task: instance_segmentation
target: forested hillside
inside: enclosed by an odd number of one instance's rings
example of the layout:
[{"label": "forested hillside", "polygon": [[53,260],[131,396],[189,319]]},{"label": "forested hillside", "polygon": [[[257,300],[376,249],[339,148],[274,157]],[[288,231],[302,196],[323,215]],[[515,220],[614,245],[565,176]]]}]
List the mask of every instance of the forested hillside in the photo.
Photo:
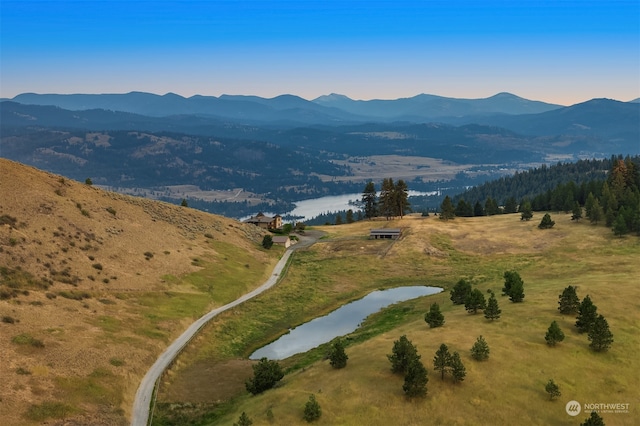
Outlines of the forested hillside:
[{"label": "forested hillside", "polygon": [[584,207],[586,217],[593,223],[603,222],[612,227],[617,236],[630,232],[640,234],[640,156],[631,157],[613,156],[609,159],[597,160],[581,160],[576,163],[560,164],[549,167],[544,166],[486,183],[466,191],[453,199],[456,216],[475,216],[496,214],[501,212],[510,213],[527,210],[536,211],[554,211],[573,212],[573,220],[582,219],[582,208]]}]

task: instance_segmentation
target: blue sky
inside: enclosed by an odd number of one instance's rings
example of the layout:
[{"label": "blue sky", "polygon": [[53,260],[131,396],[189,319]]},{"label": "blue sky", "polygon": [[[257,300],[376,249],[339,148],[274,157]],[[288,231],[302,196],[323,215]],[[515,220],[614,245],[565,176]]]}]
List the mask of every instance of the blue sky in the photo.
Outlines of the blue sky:
[{"label": "blue sky", "polygon": [[481,98],[505,91],[527,98],[568,105],[602,96],[625,101],[640,97],[640,1],[543,0],[533,1],[400,1],[303,1],[110,1],[0,0],[0,97],[11,97],[24,92],[49,93],[125,93],[131,91],[193,95],[247,94],[268,97],[289,93],[308,99],[335,92],[357,99],[390,99],[426,93],[459,98]]}]

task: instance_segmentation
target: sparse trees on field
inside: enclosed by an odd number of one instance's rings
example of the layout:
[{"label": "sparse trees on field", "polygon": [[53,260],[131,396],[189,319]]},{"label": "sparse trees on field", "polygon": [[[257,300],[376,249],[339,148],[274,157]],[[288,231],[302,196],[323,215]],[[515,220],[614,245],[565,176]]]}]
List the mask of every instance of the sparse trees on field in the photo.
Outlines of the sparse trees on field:
[{"label": "sparse trees on field", "polygon": [[243,411],[239,418],[237,423],[234,423],[234,426],[250,426],[254,423],[253,422],[244,411]]},{"label": "sparse trees on field", "polygon": [[447,345],[443,343],[438,350],[435,355],[433,363],[434,363],[434,370],[439,371],[441,375],[442,380],[444,380],[444,376],[451,363],[451,355],[449,352]]},{"label": "sparse trees on field", "polygon": [[550,213],[545,213],[539,225],[538,226],[539,229],[548,229],[552,228],[555,224],[555,221],[552,220],[550,215],[548,214]]},{"label": "sparse trees on field", "polygon": [[348,357],[345,352],[344,346],[341,340],[339,339],[333,343],[329,356],[330,364],[333,368],[340,369],[346,367],[347,363]]},{"label": "sparse trees on field", "polygon": [[507,295],[512,302],[517,303],[522,302],[524,298],[524,284],[518,272],[514,271],[506,271],[504,274],[504,278],[505,280],[503,290],[503,295]]},{"label": "sparse trees on field", "polygon": [[476,314],[478,310],[483,310],[486,306],[486,301],[484,296],[482,292],[478,289],[473,289],[468,295],[465,301],[465,309],[470,313]]},{"label": "sparse trees on field", "polygon": [[519,210],[521,214],[521,220],[528,221],[533,217],[533,212],[531,204],[528,200],[523,202],[519,209]]},{"label": "sparse trees on field", "polygon": [[603,209],[598,199],[596,198],[591,208],[591,211],[589,217],[591,223],[596,225],[604,219],[605,219],[605,214]]},{"label": "sparse trees on field", "polygon": [[462,382],[466,374],[466,370],[461,360],[458,352],[454,351],[450,359],[449,366],[454,382]]},{"label": "sparse trees on field", "polygon": [[453,288],[450,292],[451,296],[450,297],[451,301],[456,305],[464,304],[466,299],[468,295],[471,291],[472,287],[470,283],[463,279],[460,279]]},{"label": "sparse trees on field", "polygon": [[583,218],[582,217],[582,208],[578,202],[576,201],[573,208],[572,213],[571,220],[574,221],[578,221]]},{"label": "sparse trees on field", "polygon": [[550,400],[553,400],[561,396],[561,392],[558,385],[552,380],[554,379],[550,379],[545,386],[545,391],[549,394],[550,398]]},{"label": "sparse trees on field", "polygon": [[416,357],[411,360],[408,366],[403,386],[403,390],[407,396],[411,397],[422,396],[426,395],[427,390],[426,386],[428,382],[427,371],[420,359]]},{"label": "sparse trees on field", "polygon": [[605,351],[610,347],[613,342],[613,335],[610,330],[607,322],[603,315],[598,315],[592,324],[588,332],[588,338],[591,342],[589,346],[594,350],[598,352]]},{"label": "sparse trees on field", "polygon": [[441,211],[439,216],[441,220],[453,220],[455,217],[455,209],[452,202],[451,198],[447,195],[444,199],[441,205],[440,209]]},{"label": "sparse trees on field", "polygon": [[319,404],[316,399],[313,393],[309,398],[309,399],[305,405],[304,412],[303,416],[304,420],[310,423],[320,418],[322,413],[321,408]]},{"label": "sparse trees on field", "polygon": [[546,334],[545,335],[545,339],[548,345],[553,347],[559,342],[563,341],[565,337],[564,333],[562,331],[556,321],[554,320],[551,324]]},{"label": "sparse trees on field", "polygon": [[392,373],[402,373],[406,374],[409,364],[415,358],[420,358],[420,354],[418,356],[416,347],[407,339],[406,335],[402,335],[399,340],[395,341],[392,350],[392,354],[387,356],[392,365]]},{"label": "sparse trees on field", "polygon": [[471,354],[472,358],[476,360],[481,361],[488,359],[490,351],[489,346],[481,334],[474,344],[471,349]]},{"label": "sparse trees on field", "polygon": [[377,197],[374,183],[370,180],[366,185],[362,197],[362,202],[364,213],[365,218],[370,219],[377,216]]},{"label": "sparse trees on field", "polygon": [[580,304],[578,310],[578,314],[577,319],[575,324],[579,332],[582,333],[588,332],[597,317],[597,308],[591,300],[589,295],[587,294]]},{"label": "sparse trees on field", "polygon": [[484,315],[487,319],[491,320],[500,319],[501,311],[494,293],[492,292],[490,297],[484,310]]},{"label": "sparse trees on field", "polygon": [[596,411],[592,411],[589,418],[584,422],[579,425],[581,426],[605,426],[604,420],[598,414]]},{"label": "sparse trees on field", "polygon": [[565,288],[559,298],[558,304],[559,304],[558,310],[563,314],[574,314],[577,312],[580,305],[580,301],[577,295],[576,287],[570,285]]},{"label": "sparse trees on field", "polygon": [[277,361],[269,360],[265,357],[262,357],[258,363],[252,366],[254,374],[253,378],[246,381],[245,384],[247,391],[255,395],[263,392],[271,388],[285,376],[278,362]]},{"label": "sparse trees on field", "polygon": [[425,315],[425,322],[432,328],[439,327],[443,325],[445,321],[443,315],[440,310],[438,303],[434,303],[430,306],[430,310]]}]

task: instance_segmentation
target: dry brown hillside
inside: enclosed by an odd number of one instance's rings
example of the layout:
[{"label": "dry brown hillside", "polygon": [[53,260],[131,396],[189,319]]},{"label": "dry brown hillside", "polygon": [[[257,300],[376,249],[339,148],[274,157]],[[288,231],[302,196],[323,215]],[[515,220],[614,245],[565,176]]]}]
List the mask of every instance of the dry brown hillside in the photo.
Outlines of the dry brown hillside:
[{"label": "dry brown hillside", "polygon": [[127,424],[132,400],[141,378],[157,356],[190,322],[212,307],[223,304],[261,283],[279,254],[261,249],[262,232],[253,226],[188,208],[108,192],[0,158],[0,350],[2,357],[0,364],[0,424],[29,424],[65,422],[69,424]]}]

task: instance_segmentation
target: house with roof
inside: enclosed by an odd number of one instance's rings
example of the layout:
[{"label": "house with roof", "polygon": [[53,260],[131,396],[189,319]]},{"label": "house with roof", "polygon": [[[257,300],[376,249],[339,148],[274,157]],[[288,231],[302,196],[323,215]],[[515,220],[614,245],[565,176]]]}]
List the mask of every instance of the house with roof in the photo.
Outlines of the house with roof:
[{"label": "house with roof", "polygon": [[275,245],[279,245],[284,247],[286,248],[290,247],[291,243],[291,241],[290,237],[285,235],[286,236],[274,236],[273,235],[272,240]]},{"label": "house with roof", "polygon": [[260,212],[255,216],[245,220],[244,223],[253,224],[261,228],[269,230],[270,229],[280,229],[282,226],[282,218],[279,214],[273,217],[267,216]]}]

